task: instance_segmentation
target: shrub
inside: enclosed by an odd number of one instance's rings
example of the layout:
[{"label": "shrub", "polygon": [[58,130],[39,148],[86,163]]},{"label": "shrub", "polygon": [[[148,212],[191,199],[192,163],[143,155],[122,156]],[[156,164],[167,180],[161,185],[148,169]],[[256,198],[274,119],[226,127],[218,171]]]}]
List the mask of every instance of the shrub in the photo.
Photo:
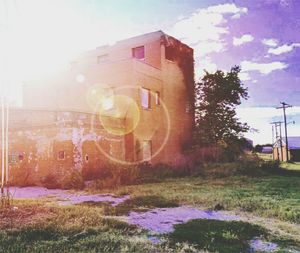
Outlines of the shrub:
[{"label": "shrub", "polygon": [[219,163],[210,163],[197,166],[194,170],[194,175],[202,176],[207,177],[213,177],[218,178],[232,176],[237,175],[254,176],[252,177],[259,176],[263,176],[272,173],[278,173],[282,172],[277,161],[265,161],[260,159],[256,156],[243,156],[235,162]]},{"label": "shrub", "polygon": [[209,163],[211,164],[206,164],[198,167],[197,171],[195,171],[195,175],[201,176],[208,177],[218,178],[231,176],[235,174],[237,174],[236,173],[238,169],[238,164],[236,163]]},{"label": "shrub", "polygon": [[238,161],[239,165],[238,173],[243,175],[252,176],[263,176],[271,173],[272,174],[282,171],[279,166],[279,165],[278,161],[265,161],[261,159],[256,156],[250,156],[252,157],[248,157],[241,159]]},{"label": "shrub", "polygon": [[163,179],[177,176],[179,170],[177,170],[173,167],[167,164],[160,163],[153,166],[150,163],[146,162],[145,163],[141,163],[138,167],[140,172],[138,178],[137,177],[137,182],[141,183],[154,182],[160,181]]},{"label": "shrub", "polygon": [[36,185],[35,182],[36,182],[35,173],[33,172],[33,168],[29,167],[27,163],[23,163],[12,167],[9,172],[9,183],[12,185],[21,187],[32,186]]},{"label": "shrub", "polygon": [[84,179],[85,180],[89,180],[102,179],[107,177],[111,177],[110,165],[106,163],[104,163],[95,167],[86,166],[88,167],[83,167],[82,171],[82,175]]},{"label": "shrub", "polygon": [[61,188],[61,186],[58,176],[52,173],[49,173],[49,174],[44,177],[43,177],[41,181],[42,185],[43,186],[49,189],[52,189]]},{"label": "shrub", "polygon": [[97,189],[109,188],[113,188],[121,185],[125,185],[132,184],[137,182],[137,179],[140,173],[139,172],[140,170],[138,166],[122,166],[117,164],[111,163],[109,163],[99,171],[99,173],[96,178],[98,178],[92,183],[91,187]]},{"label": "shrub", "polygon": [[64,189],[78,189],[80,190],[84,188],[84,181],[81,173],[75,170],[73,170],[70,172],[65,176],[63,178],[61,181],[61,187]]}]

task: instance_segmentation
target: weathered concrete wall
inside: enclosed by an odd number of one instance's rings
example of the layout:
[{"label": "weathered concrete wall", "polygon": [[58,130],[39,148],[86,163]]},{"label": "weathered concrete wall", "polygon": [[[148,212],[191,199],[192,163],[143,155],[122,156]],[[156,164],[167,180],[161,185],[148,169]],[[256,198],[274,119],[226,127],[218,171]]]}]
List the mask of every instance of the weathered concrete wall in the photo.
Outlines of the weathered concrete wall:
[{"label": "weathered concrete wall", "polygon": [[[93,115],[88,113],[32,110],[23,110],[18,109],[10,111],[9,154],[9,162],[11,174],[11,181],[19,180],[29,176],[31,181],[37,182],[50,173],[62,175],[71,170],[84,170],[95,169],[102,166],[109,161],[105,153],[116,159],[125,160],[133,160],[128,154],[125,158],[125,137],[110,135],[96,120],[93,124]],[[111,119],[112,123],[116,127],[123,128],[123,120]],[[127,134],[126,139],[131,138]]]}]

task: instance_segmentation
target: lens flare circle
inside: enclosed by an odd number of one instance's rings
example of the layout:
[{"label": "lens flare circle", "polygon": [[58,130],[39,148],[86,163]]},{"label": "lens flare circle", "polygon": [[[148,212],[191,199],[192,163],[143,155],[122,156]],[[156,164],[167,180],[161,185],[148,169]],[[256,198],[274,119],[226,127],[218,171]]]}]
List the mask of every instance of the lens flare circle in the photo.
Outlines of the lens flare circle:
[{"label": "lens flare circle", "polygon": [[[170,134],[171,126],[171,122],[169,112],[163,100],[163,99],[160,98],[160,105],[164,112],[166,120],[166,134],[158,149],[152,154],[151,158],[153,158],[157,156],[163,149],[168,141]],[[108,159],[114,162],[124,165],[136,165],[149,160],[147,158],[137,161],[132,161],[134,162],[122,160],[114,157],[105,151],[98,142],[95,142],[96,145],[100,152]],[[141,87],[133,86],[129,86],[124,86],[116,88],[115,90],[121,90],[130,89],[139,91]],[[91,119],[91,131],[94,132],[95,122],[98,116],[97,114],[93,114],[92,118]]]},{"label": "lens flare circle", "polygon": [[[95,112],[101,107],[104,106],[107,107],[107,102],[107,98],[112,96],[113,94],[113,90],[109,85],[105,84],[95,84],[88,89],[86,96],[87,103],[90,108]],[[106,103],[106,104],[103,105],[103,102]]]},{"label": "lens flare circle", "polygon": [[[114,95],[103,99],[101,106],[99,110],[99,118],[102,125],[106,131],[114,135],[123,136],[134,131],[138,124],[140,119],[140,112],[139,108],[137,104],[131,97],[124,95]],[[126,118],[126,127],[117,127],[112,124],[112,119],[123,119]]]}]

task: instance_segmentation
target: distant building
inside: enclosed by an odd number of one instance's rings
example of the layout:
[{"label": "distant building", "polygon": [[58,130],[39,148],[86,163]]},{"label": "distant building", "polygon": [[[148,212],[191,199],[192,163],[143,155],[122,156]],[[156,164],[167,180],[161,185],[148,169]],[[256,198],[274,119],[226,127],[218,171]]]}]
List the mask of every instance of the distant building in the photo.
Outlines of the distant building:
[{"label": "distant building", "polygon": [[[69,71],[52,76],[46,79],[26,84],[24,88],[23,97],[24,104],[23,108],[12,112],[12,146],[10,152],[14,164],[24,163],[25,160],[36,161],[32,170],[52,171],[57,169],[72,168],[80,170],[84,168],[99,166],[105,159],[119,162],[124,164],[146,161],[153,163],[163,163],[176,164],[182,156],[182,146],[190,141],[194,124],[194,70],[193,49],[160,31],[158,31],[117,42],[115,45],[101,47],[85,53],[73,61]],[[30,144],[22,140],[30,140]]]},{"label": "distant building", "polygon": [[[300,136],[298,137],[288,137],[288,146],[289,158],[291,161],[300,162]],[[286,161],[287,162],[285,137],[283,137],[281,143],[280,140],[276,141],[276,142],[273,147],[273,155],[275,160]],[[282,142],[282,146],[281,144]]]},{"label": "distant building", "polygon": [[268,154],[272,154],[273,150],[274,149],[270,146],[262,146],[262,150],[261,153]]}]

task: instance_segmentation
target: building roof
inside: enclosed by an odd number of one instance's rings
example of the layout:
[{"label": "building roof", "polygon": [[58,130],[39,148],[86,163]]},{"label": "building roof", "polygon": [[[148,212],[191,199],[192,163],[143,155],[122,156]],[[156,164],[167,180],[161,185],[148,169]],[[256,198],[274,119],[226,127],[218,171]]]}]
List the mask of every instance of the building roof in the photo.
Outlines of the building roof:
[{"label": "building roof", "polygon": [[262,149],[262,153],[272,153],[273,148],[269,146],[263,146]]},{"label": "building roof", "polygon": [[[300,149],[300,136],[294,136],[292,137],[288,137],[288,146],[290,150],[296,149]],[[274,145],[274,147],[279,147],[280,145],[280,140],[277,140]],[[285,137],[282,137],[282,146],[285,146]]]}]

